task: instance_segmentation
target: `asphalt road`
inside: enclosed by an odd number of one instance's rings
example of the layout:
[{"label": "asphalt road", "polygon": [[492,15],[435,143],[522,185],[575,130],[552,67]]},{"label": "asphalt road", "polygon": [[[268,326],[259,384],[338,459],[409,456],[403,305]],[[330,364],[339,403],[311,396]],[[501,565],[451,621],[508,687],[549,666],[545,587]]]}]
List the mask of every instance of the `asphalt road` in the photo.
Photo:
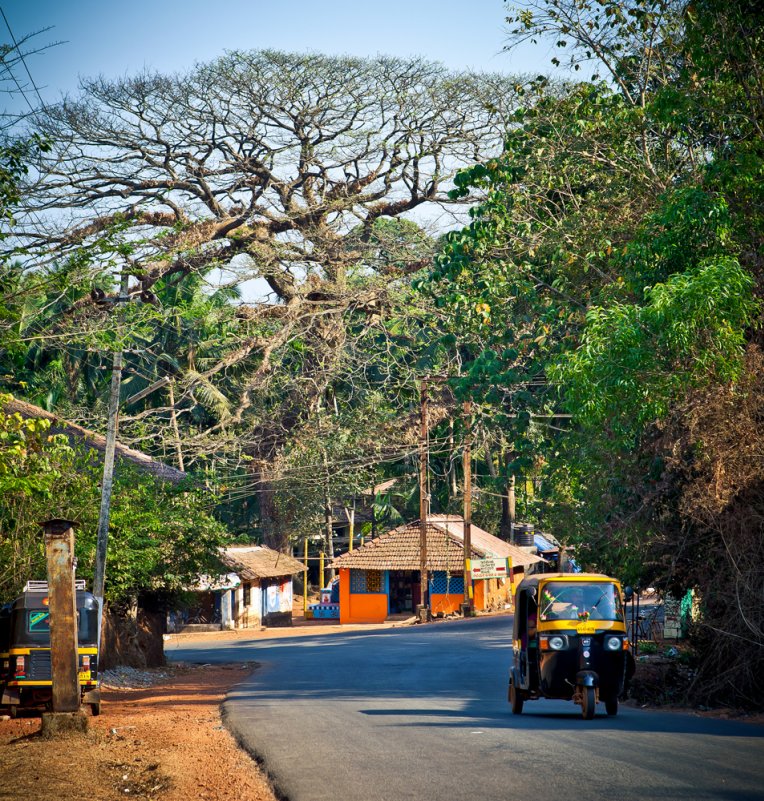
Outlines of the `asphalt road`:
[{"label": "asphalt road", "polygon": [[291,801],[451,801],[460,797],[482,801],[596,801],[725,799],[729,801],[764,801],[764,726],[622,707],[617,718],[608,718],[601,703],[594,720],[585,722],[574,704],[544,700],[526,703],[523,716],[512,716],[506,700],[506,681],[511,648],[510,617],[494,617],[398,629],[253,641],[215,639],[207,648],[184,647],[181,639],[168,643],[168,657],[177,660],[210,662],[257,661],[262,667],[230,693],[224,710],[228,726],[244,745],[261,761],[281,794]]}]

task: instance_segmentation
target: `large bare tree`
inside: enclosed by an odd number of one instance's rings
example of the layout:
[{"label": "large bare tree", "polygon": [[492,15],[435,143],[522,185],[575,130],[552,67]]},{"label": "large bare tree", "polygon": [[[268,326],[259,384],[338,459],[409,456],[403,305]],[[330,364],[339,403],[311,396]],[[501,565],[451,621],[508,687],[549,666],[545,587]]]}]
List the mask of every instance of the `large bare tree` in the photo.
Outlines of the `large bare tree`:
[{"label": "large bare tree", "polygon": [[[456,169],[499,153],[510,116],[519,101],[514,78],[450,71],[422,60],[338,58],[264,51],[236,51],[183,75],[143,74],[133,78],[84,80],[79,96],[48,109],[34,122],[53,144],[26,189],[26,204],[19,214],[18,236],[38,262],[62,262],[67,256],[90,248],[131,275],[130,294],[151,298],[151,290],[193,274],[227,276],[235,284],[258,279],[268,295],[240,306],[238,334],[215,357],[188,366],[180,380],[179,406],[202,388],[221,402],[216,425],[195,435],[199,449],[246,434],[250,454],[268,463],[305,410],[319,405],[332,378],[348,367],[348,336],[356,337],[386,315],[406,278],[427,264],[431,247],[427,236],[415,236],[403,223],[391,226],[389,219],[446,204]],[[291,343],[301,342],[299,387],[295,392],[280,385],[268,411],[254,411]],[[87,317],[107,300],[96,293],[73,300],[56,322]]]}]

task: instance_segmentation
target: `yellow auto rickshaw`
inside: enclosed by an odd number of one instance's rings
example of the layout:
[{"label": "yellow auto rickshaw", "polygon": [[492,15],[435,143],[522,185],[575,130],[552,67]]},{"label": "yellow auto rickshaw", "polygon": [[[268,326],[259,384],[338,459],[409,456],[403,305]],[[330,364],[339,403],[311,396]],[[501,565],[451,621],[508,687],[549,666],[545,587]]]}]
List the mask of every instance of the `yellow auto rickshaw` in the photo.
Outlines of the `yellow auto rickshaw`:
[{"label": "yellow auto rickshaw", "polygon": [[[0,706],[6,706],[14,719],[22,708],[50,708],[52,696],[51,648],[50,639],[50,614],[47,581],[30,581],[10,608],[10,614],[0,624],[0,655],[2,671],[0,675]],[[98,675],[98,602],[92,594],[85,591],[85,581],[77,580],[76,587],[78,669],[81,703],[90,706],[93,715],[100,714],[100,693]]]},{"label": "yellow auto rickshaw", "polygon": [[571,700],[582,707],[583,719],[594,717],[596,702],[604,702],[607,715],[617,715],[619,701],[633,672],[634,662],[629,649],[624,611],[624,598],[619,581],[605,575],[589,574],[550,573],[533,575],[522,581],[516,590],[513,644],[513,661],[510,669],[508,695],[513,714],[522,714],[524,701],[546,698]]}]

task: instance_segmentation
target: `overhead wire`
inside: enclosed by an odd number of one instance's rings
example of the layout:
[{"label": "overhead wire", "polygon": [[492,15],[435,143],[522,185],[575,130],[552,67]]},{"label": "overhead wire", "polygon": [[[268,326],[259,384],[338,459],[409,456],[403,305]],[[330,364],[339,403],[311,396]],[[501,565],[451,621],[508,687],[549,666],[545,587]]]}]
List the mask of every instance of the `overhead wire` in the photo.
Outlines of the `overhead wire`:
[{"label": "overhead wire", "polygon": [[[27,64],[23,53],[20,48],[19,44],[16,39],[3,9],[0,5],[0,12],[10,35],[15,48],[38,98],[42,107],[45,105],[38,88],[32,76]],[[35,111],[15,77],[11,72],[12,77],[31,109],[33,111]]]}]

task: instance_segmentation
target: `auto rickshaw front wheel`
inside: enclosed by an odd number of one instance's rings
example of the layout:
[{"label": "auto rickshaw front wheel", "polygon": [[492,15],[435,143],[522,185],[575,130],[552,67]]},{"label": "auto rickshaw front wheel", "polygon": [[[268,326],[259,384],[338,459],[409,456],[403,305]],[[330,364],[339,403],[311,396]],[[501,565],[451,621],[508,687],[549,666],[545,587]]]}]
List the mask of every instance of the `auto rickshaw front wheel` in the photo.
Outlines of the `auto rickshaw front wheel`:
[{"label": "auto rickshaw front wheel", "polygon": [[605,699],[605,703],[606,711],[608,716],[613,716],[617,715],[618,711],[618,699],[617,695],[613,694]]},{"label": "auto rickshaw front wheel", "polygon": [[520,691],[516,688],[514,683],[510,678],[509,689],[509,699],[511,706],[512,713],[518,715],[522,713],[523,708],[524,698]]},{"label": "auto rickshaw front wheel", "polygon": [[582,715],[585,720],[590,720],[594,717],[596,702],[596,695],[594,687],[584,687],[582,690]]}]

